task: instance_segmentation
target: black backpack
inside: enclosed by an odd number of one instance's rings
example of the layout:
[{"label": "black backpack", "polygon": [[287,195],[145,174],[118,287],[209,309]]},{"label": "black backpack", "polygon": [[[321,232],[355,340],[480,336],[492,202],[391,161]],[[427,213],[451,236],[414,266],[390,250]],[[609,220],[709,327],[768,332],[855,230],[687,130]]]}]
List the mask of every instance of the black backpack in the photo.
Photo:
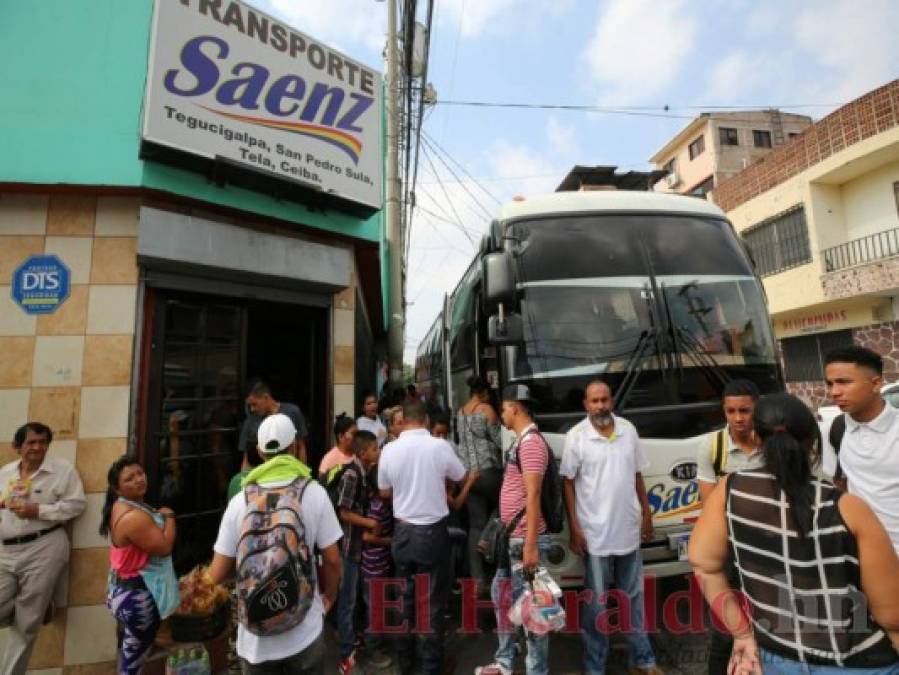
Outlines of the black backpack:
[{"label": "black backpack", "polygon": [[356,474],[356,488],[354,496],[354,502],[359,502],[362,506],[363,515],[367,509],[367,492],[365,489],[365,479],[364,472],[359,466],[355,460],[350,462],[333,467],[328,473],[320,477],[320,481],[328,494],[335,513],[339,513],[338,506],[340,485],[343,477],[348,471],[352,472]]},{"label": "black backpack", "polygon": [[[547,466],[543,476],[540,498],[541,512],[546,524],[547,532],[555,534],[562,531],[564,522],[564,509],[562,485],[559,469],[554,457],[552,448],[543,436],[537,429],[532,427],[525,435],[536,433],[546,445],[548,457]],[[515,460],[520,474],[521,466],[518,450],[516,446],[515,453]]]},{"label": "black backpack", "polygon": [[842,468],[839,459],[839,455],[841,443],[846,431],[846,420],[845,413],[837,416],[833,421],[829,430],[828,439],[830,444],[834,451],[836,458],[836,468],[833,477],[834,482],[844,479]]}]

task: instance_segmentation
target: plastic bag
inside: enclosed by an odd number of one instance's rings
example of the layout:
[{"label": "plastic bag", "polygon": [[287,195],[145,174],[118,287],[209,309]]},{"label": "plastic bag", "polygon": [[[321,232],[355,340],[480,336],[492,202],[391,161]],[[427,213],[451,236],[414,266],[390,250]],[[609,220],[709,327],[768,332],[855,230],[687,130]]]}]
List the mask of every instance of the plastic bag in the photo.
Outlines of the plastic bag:
[{"label": "plastic bag", "polygon": [[560,602],[562,591],[544,567],[538,567],[531,580],[526,580],[524,590],[516,600],[509,611],[508,617],[514,625],[519,626],[536,635],[544,635],[550,632],[562,630],[566,622],[566,613]]}]

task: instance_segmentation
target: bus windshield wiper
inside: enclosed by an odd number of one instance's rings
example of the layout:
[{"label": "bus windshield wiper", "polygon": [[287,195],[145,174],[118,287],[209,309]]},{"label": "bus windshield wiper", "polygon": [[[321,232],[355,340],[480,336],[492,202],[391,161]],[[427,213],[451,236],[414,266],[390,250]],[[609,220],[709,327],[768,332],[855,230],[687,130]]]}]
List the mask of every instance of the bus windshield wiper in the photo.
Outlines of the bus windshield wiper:
[{"label": "bus windshield wiper", "polygon": [[622,410],[624,405],[627,400],[643,369],[645,360],[644,355],[655,337],[656,329],[651,327],[650,329],[642,331],[632,351],[625,368],[625,375],[613,398],[615,409]]},{"label": "bus windshield wiper", "polygon": [[674,330],[679,339],[680,344],[691,358],[710,379],[716,380],[720,385],[723,388],[730,379],[727,373],[714,358],[714,357],[707,352],[693,333],[688,328],[675,326]]}]

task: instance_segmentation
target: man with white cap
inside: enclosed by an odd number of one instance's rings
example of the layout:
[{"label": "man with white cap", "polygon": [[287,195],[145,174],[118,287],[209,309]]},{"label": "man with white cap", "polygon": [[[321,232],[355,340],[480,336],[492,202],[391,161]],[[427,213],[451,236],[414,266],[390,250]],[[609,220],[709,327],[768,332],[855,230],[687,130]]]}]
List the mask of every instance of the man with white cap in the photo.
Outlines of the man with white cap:
[{"label": "man with white cap", "polygon": [[[300,675],[320,675],[323,671],[324,650],[323,619],[335,601],[341,574],[341,560],[337,545],[342,530],[326,491],[312,478],[310,470],[296,458],[296,429],[290,418],[282,414],[273,414],[263,420],[258,431],[258,452],[266,460],[243,479],[241,492],[230,500],[221,523],[210,573],[217,584],[233,575],[236,563],[253,557],[252,565],[238,565],[237,591],[239,616],[237,650],[245,674],[288,672]],[[314,557],[316,550],[323,556],[323,594],[319,589]]]}]

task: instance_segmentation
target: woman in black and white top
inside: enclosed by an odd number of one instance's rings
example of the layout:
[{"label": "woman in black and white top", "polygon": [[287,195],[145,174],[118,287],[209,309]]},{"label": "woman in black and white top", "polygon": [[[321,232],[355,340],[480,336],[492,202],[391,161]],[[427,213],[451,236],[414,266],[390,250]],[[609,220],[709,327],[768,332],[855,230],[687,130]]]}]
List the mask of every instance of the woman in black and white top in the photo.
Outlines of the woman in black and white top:
[{"label": "woman in black and white top", "polygon": [[[720,483],[707,501],[691,538],[689,556],[707,601],[735,638],[730,672],[765,673],[834,673],[838,672],[899,673],[899,588],[899,560],[882,525],[863,501],[815,478],[813,470],[820,458],[820,435],[815,418],[800,400],[785,393],[763,396],[755,407],[754,426],[764,459],[764,469],[736,472]],[[723,569],[730,556],[739,574],[742,603],[729,587]]]}]

